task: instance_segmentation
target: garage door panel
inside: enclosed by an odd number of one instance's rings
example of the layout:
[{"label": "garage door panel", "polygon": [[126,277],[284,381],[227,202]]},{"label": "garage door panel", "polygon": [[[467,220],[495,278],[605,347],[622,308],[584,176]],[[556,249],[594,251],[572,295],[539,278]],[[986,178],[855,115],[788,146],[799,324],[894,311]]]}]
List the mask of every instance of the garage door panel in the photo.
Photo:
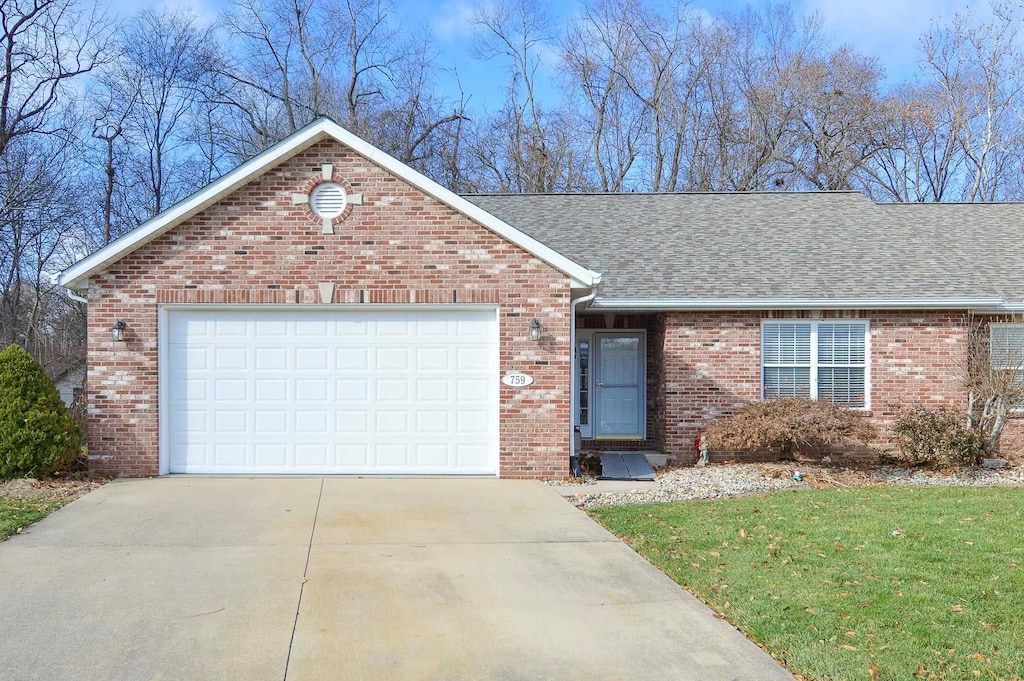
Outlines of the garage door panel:
[{"label": "garage door panel", "polygon": [[407,372],[410,368],[409,348],[405,347],[377,347],[374,353],[374,364],[373,369],[377,372]]},{"label": "garage door panel", "polygon": [[417,350],[416,357],[416,368],[420,371],[428,371],[447,372],[451,370],[453,363],[452,357],[453,353],[452,348],[443,346],[436,346],[432,347],[422,347]]},{"label": "garage door panel", "polygon": [[407,319],[396,315],[382,315],[376,322],[375,330],[377,335],[381,340],[385,340],[389,338],[410,338],[412,327]]},{"label": "garage door panel", "polygon": [[407,378],[380,378],[375,382],[376,388],[376,402],[379,404],[385,404],[398,402],[403,403],[408,402],[410,398],[410,386]]},{"label": "garage door panel", "polygon": [[451,433],[450,412],[446,410],[434,410],[430,411],[419,411],[416,415],[416,436],[427,436],[439,434],[446,435]]},{"label": "garage door panel", "polygon": [[254,469],[280,469],[287,467],[289,446],[285,443],[259,443],[254,446]]},{"label": "garage door panel", "polygon": [[404,443],[385,443],[377,444],[375,448],[375,464],[380,467],[385,468],[399,468],[403,469],[408,468],[410,463],[409,456],[409,445]]},{"label": "garage door panel", "polygon": [[368,449],[368,445],[362,444],[337,444],[335,447],[336,466],[340,468],[354,468],[365,469],[369,467]]},{"label": "garage door panel", "polygon": [[340,371],[367,371],[370,369],[369,358],[369,349],[361,347],[343,347],[336,350],[336,369]]},{"label": "garage door panel", "polygon": [[255,398],[257,402],[284,401],[289,400],[288,381],[282,378],[258,378],[253,381],[255,388]]},{"label": "garage door panel", "polygon": [[473,468],[482,468],[487,466],[489,456],[489,452],[485,446],[475,445],[460,445],[456,447],[456,458],[455,465],[460,467]]},{"label": "garage door panel", "polygon": [[418,379],[415,384],[415,398],[419,404],[446,403],[450,400],[452,392],[451,387],[452,381],[444,379]]},{"label": "garage door panel", "polygon": [[215,443],[213,447],[213,465],[217,467],[244,467],[246,464],[246,455],[248,448],[246,444],[232,443]]},{"label": "garage door panel", "polygon": [[326,468],[330,465],[328,458],[328,445],[320,443],[298,443],[295,447],[295,463],[296,467]]},{"label": "garage door panel", "polygon": [[460,371],[475,371],[486,372],[491,369],[493,354],[487,346],[477,346],[475,347],[462,347],[456,348],[456,368]]},{"label": "garage door panel", "polygon": [[246,378],[226,378],[222,379],[215,379],[213,383],[214,387],[214,398],[217,402],[234,401],[240,401],[245,402],[250,399],[249,382]]},{"label": "garage door panel", "polygon": [[172,472],[219,473],[348,473],[353,474],[454,473],[493,474],[497,472],[497,323],[494,311],[454,309],[366,311],[238,309],[222,310],[192,308],[171,310],[167,313],[165,391],[168,461]]},{"label": "garage door panel", "polygon": [[223,371],[242,370],[247,370],[250,364],[249,352],[247,348],[243,346],[222,346],[215,348],[213,356],[213,370],[219,372]]},{"label": "garage door panel", "polygon": [[259,347],[255,348],[255,360],[254,369],[262,371],[285,371],[289,369],[289,353],[287,347],[281,346],[271,346],[269,347]]},{"label": "garage door panel", "polygon": [[482,400],[486,400],[490,386],[488,380],[480,378],[473,378],[471,379],[459,379],[456,381],[457,391],[457,398],[459,402],[468,403],[474,403]]},{"label": "garage door panel", "polygon": [[328,399],[329,389],[329,380],[322,378],[313,379],[309,378],[297,378],[294,383],[295,389],[295,402],[323,402]]},{"label": "garage door panel", "polygon": [[417,444],[415,451],[417,465],[421,466],[440,467],[447,467],[450,462],[450,448],[444,445],[436,444]]},{"label": "garage door panel", "polygon": [[295,425],[295,433],[297,436],[312,435],[324,435],[328,434],[328,415],[325,409],[310,410],[308,409],[297,409],[294,411]]},{"label": "garage door panel", "polygon": [[295,320],[293,323],[295,336],[300,337],[322,338],[328,335],[328,321],[325,319],[312,319],[308,318]]},{"label": "garage door panel", "polygon": [[339,401],[348,402],[363,402],[369,399],[369,378],[347,378],[335,381],[336,390],[335,399]]},{"label": "garage door panel", "polygon": [[289,413],[286,409],[270,410],[266,410],[260,409],[255,412],[254,424],[256,433],[262,436],[267,435],[277,435],[289,433]]},{"label": "garage door panel", "polygon": [[344,410],[336,413],[337,432],[341,435],[365,435],[369,434],[369,412],[366,410]]}]

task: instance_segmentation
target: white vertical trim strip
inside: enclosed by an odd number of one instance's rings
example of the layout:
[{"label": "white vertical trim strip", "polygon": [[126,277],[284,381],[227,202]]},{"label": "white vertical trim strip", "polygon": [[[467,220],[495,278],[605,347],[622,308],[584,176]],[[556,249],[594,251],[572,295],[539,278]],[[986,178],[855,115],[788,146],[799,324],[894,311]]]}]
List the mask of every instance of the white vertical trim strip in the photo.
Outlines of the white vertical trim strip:
[{"label": "white vertical trim strip", "polygon": [[157,393],[158,407],[158,474],[162,476],[169,474],[169,435],[167,426],[169,417],[168,408],[167,390],[169,385],[168,364],[168,319],[167,310],[163,305],[159,305],[157,311],[157,337],[158,385]]}]

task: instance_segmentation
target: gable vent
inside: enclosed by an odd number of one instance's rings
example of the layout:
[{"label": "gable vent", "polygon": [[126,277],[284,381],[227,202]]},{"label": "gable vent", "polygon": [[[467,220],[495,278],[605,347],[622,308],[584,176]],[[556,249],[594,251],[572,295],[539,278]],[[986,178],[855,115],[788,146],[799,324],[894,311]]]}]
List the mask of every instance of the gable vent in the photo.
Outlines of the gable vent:
[{"label": "gable vent", "polygon": [[310,207],[317,216],[327,219],[332,219],[341,215],[345,210],[347,203],[346,192],[340,184],[333,182],[322,182],[315,187],[310,195]]}]

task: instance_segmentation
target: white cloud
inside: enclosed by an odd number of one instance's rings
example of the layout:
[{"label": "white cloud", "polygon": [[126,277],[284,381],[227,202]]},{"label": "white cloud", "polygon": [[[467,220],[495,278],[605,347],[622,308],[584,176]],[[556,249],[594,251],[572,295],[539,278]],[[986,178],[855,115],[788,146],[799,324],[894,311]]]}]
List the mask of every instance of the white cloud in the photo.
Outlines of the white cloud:
[{"label": "white cloud", "polygon": [[442,3],[432,23],[434,33],[441,41],[452,41],[471,38],[474,28],[472,20],[479,3],[467,2],[460,0],[455,0]]}]

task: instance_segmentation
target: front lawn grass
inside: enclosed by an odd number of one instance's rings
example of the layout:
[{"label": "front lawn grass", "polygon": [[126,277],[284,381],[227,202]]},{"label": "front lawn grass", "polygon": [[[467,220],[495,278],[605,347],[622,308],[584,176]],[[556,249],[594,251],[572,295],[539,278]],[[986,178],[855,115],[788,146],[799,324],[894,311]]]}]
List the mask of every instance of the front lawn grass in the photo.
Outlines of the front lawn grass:
[{"label": "front lawn grass", "polygon": [[688,588],[798,674],[817,680],[1020,679],[1024,671],[1024,488],[912,488],[872,487],[821,491],[787,491],[738,499],[596,508],[592,515],[680,584]]},{"label": "front lawn grass", "polygon": [[30,500],[11,498],[0,496],[0,542],[16,532],[17,530],[41,519],[73,500],[72,498],[57,500]]}]

